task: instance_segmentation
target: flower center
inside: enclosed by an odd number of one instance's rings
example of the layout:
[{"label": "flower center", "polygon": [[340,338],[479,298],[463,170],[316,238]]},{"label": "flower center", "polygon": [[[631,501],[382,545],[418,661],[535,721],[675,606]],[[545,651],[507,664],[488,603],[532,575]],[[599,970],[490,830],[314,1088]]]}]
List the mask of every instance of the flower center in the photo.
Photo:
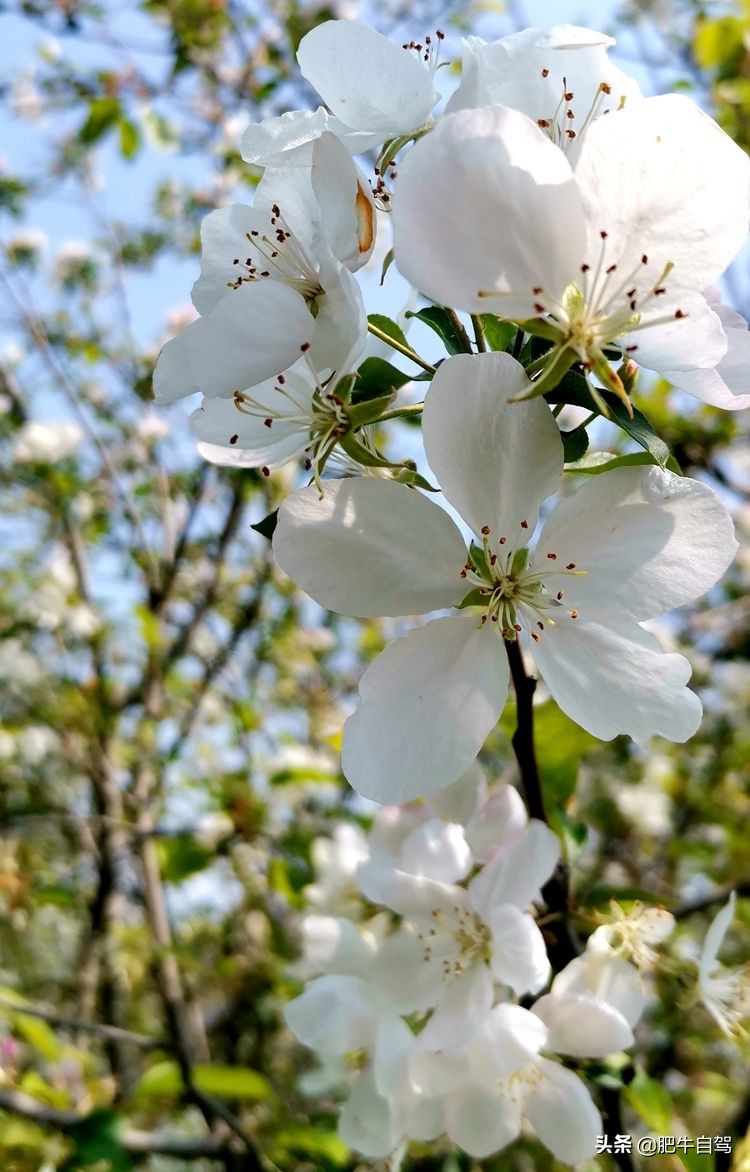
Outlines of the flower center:
[{"label": "flower center", "polygon": [[433,908],[430,914],[430,926],[417,934],[424,945],[424,958],[426,962],[440,960],[444,980],[448,981],[460,975],[478,961],[487,957],[491,940],[489,930],[477,915],[467,908],[455,905],[449,913],[440,908]]},{"label": "flower center", "polygon": [[255,228],[244,235],[252,248],[252,253],[243,259],[235,256],[231,265],[241,270],[233,281],[227,282],[229,288],[236,289],[248,282],[271,278],[282,282],[297,290],[310,303],[323,291],[317,270],[294,235],[289,229],[279,207],[276,203],[271,210],[268,233]]},{"label": "flower center", "polygon": [[[562,77],[562,93],[554,112],[548,116],[537,120],[537,124],[561,150],[566,151],[572,142],[584,132],[593,120],[610,112],[613,107],[605,101],[612,93],[611,86],[604,80],[599,83],[588,110],[580,124],[576,126],[577,116],[574,106],[575,93],[569,90],[567,78]],[[546,79],[550,72],[550,68],[542,68],[541,73],[542,78]],[[625,97],[621,95],[616,108],[621,109],[625,103]]]},{"label": "flower center", "polygon": [[[493,548],[490,525],[481,529],[482,547],[472,546],[469,560],[461,570],[461,577],[474,587],[463,601],[464,606],[472,605],[482,607],[481,625],[494,624],[499,634],[508,642],[515,642],[520,632],[526,629],[534,641],[538,642],[546,626],[555,627],[555,620],[550,616],[564,607],[564,592],[561,588],[553,592],[544,585],[547,578],[565,576],[583,576],[587,571],[578,569],[574,562],[563,563],[556,553],[547,553],[547,559],[555,564],[554,568],[539,570],[529,563],[529,549],[524,545],[509,548],[508,537],[502,536],[495,540],[496,552]],[[566,613],[575,620],[580,616],[578,610],[570,610]],[[529,530],[528,520],[521,520],[520,530]]]}]

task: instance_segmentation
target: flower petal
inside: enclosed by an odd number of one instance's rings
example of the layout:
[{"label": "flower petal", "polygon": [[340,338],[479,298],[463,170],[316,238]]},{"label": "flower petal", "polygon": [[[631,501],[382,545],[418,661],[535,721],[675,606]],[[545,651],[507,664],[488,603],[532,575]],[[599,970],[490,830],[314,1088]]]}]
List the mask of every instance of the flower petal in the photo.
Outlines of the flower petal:
[{"label": "flower petal", "polygon": [[286,369],[299,358],[301,347],[310,341],[313,333],[314,321],[301,294],[279,281],[267,280],[242,285],[226,294],[209,314],[192,323],[162,348],[154,373],[154,394],[158,403],[169,403],[197,392],[210,396],[231,397],[234,393],[256,385]]},{"label": "flower petal", "polygon": [[[711,587],[729,566],[737,548],[732,519],[720,498],[708,485],[656,467],[622,468],[594,478],[556,507],[543,528],[533,562],[541,569],[573,563],[583,574],[575,578],[562,574],[548,578],[550,592],[564,589],[567,606],[576,608],[584,619],[605,618],[619,609],[642,621],[698,597]],[[538,650],[544,653],[541,642],[534,648],[535,657]]]},{"label": "flower petal", "polygon": [[344,975],[366,976],[369,964],[373,958],[374,948],[351,921],[340,917],[311,914],[304,917],[302,927],[305,959],[315,966],[320,972]]},{"label": "flower petal", "polygon": [[510,318],[536,317],[537,288],[554,301],[577,275],[585,252],[585,224],[579,191],[566,158],[528,117],[504,106],[449,114],[409,152],[399,167],[398,195],[393,208],[394,250],[399,269],[409,282],[436,301],[472,312],[493,312]]},{"label": "flower petal", "polygon": [[489,910],[487,922],[492,934],[492,954],[490,963],[493,974],[497,980],[510,986],[518,996],[539,991],[548,981],[551,971],[544,938],[533,917],[510,904],[504,904]]},{"label": "flower petal", "polygon": [[434,1012],[420,1035],[420,1043],[424,1048],[439,1050],[461,1049],[467,1044],[485,1020],[492,1006],[494,991],[490,971],[484,963],[476,963],[451,978],[443,990]]},{"label": "flower petal", "polygon": [[534,657],[547,686],[560,708],[575,722],[601,740],[610,740],[618,734],[629,734],[638,744],[646,744],[651,736],[660,735],[679,743],[689,740],[701,723],[702,705],[697,696],[686,687],[692,669],[687,659],[678,654],[662,652],[656,639],[627,616],[609,622],[573,620],[562,614],[534,647]]},{"label": "flower petal", "polygon": [[446,1101],[446,1130],[453,1143],[476,1159],[483,1159],[504,1148],[519,1136],[521,1127],[521,1114],[520,1103],[478,1086],[471,1085],[458,1088]]},{"label": "flower petal", "polygon": [[[671,289],[701,290],[720,275],[739,250],[746,238],[750,189],[750,163],[745,153],[700,108],[683,95],[671,94],[645,99],[594,122],[586,133],[575,170],[589,223],[592,257],[598,255],[600,230],[609,233],[608,252],[618,262],[618,275],[643,272],[638,284],[659,282]],[[668,263],[675,266],[662,283],[658,277]],[[648,256],[648,265],[641,265],[642,255]]]},{"label": "flower petal", "polygon": [[553,873],[560,856],[560,841],[544,823],[533,819],[523,832],[506,847],[498,851],[470,883],[469,894],[473,906],[482,919],[488,922],[494,907],[510,903],[523,911],[539,896],[540,890]]},{"label": "flower petal", "polygon": [[428,802],[429,810],[438,817],[447,821],[467,825],[475,815],[477,811],[485,808],[487,801],[487,784],[484,768],[476,761],[463,776],[449,786],[432,794]]},{"label": "flower petal", "polygon": [[418,614],[457,604],[467,590],[459,575],[466,556],[466,547],[460,532],[445,511],[418,492],[394,482],[371,478],[350,478],[326,483],[323,499],[314,485],[293,494],[281,506],[273,542],[275,556],[282,569],[319,603],[336,612],[362,618]]},{"label": "flower petal", "polygon": [[467,824],[466,835],[474,857],[481,862],[486,862],[499,850],[521,835],[528,822],[526,808],[519,792],[512,785],[505,783],[500,786],[479,809]]},{"label": "flower petal", "polygon": [[302,74],[318,92],[328,108],[348,126],[356,130],[378,133],[384,139],[398,136],[420,128],[429,116],[436,100],[430,74],[416,55],[404,50],[371,28],[351,20],[335,20],[318,25],[300,41],[297,58]]},{"label": "flower petal", "polygon": [[473,1078],[481,1085],[492,1084],[524,1068],[547,1045],[548,1033],[546,1026],[539,1017],[525,1008],[502,1001],[489,1014],[472,1043],[469,1052],[469,1062]]},{"label": "flower petal", "polygon": [[563,452],[559,429],[546,402],[540,397],[527,402],[511,403],[510,398],[531,385],[522,367],[509,355],[501,353],[475,355],[458,355],[441,364],[426,395],[423,416],[423,436],[427,458],[445,496],[478,536],[485,525],[491,527],[493,543],[504,535],[511,549],[524,544],[534,530],[541,502],[557,490],[562,473]]},{"label": "flower petal", "polygon": [[507,697],[509,671],[505,654],[493,629],[479,627],[473,615],[437,619],[390,645],[366,671],[360,683],[361,706],[344,727],[342,768],[350,783],[364,796],[383,802],[400,802],[429,793],[455,781],[471,764],[498,718]]},{"label": "flower petal", "polygon": [[367,982],[356,976],[324,975],[308,983],[303,993],[285,1007],[285,1018],[294,1035],[306,1046],[325,1053],[335,1055],[372,1045],[377,1025],[377,1015],[374,1009],[371,988]]},{"label": "flower petal", "polygon": [[387,1157],[398,1143],[399,1137],[388,1100],[378,1093],[372,1071],[364,1071],[355,1082],[349,1096],[340,1113],[338,1127],[339,1135],[349,1147],[373,1159],[381,1159]]},{"label": "flower petal", "polygon": [[551,1052],[581,1057],[602,1058],[630,1047],[634,1040],[632,1031],[622,1014],[609,1004],[592,996],[547,994],[536,1001],[533,1007],[533,1013],[540,1017],[549,1030],[548,1048]]},{"label": "flower petal", "polygon": [[401,867],[416,875],[434,879],[447,884],[457,883],[467,875],[472,865],[472,855],[466,840],[463,827],[455,823],[446,823],[439,819],[431,819],[415,830],[406,838],[401,849]]},{"label": "flower petal", "polygon": [[597,1138],[602,1132],[602,1119],[583,1081],[570,1070],[546,1059],[538,1058],[534,1064],[542,1077],[534,1083],[527,1094],[524,1111],[539,1138],[558,1160],[571,1164],[577,1164],[592,1158],[596,1150]]}]

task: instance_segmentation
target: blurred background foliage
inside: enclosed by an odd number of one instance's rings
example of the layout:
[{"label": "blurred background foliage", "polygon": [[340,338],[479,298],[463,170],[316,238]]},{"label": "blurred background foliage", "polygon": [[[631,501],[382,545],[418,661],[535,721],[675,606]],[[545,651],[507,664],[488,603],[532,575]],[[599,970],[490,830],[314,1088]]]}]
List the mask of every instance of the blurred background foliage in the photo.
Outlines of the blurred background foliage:
[{"label": "blurred background foliage", "polygon": [[[191,318],[186,294],[196,270],[200,219],[216,205],[249,195],[257,178],[236,153],[244,123],[312,100],[295,75],[294,51],[305,31],[331,16],[364,17],[384,32],[413,36],[441,24],[455,57],[462,30],[496,37],[525,22],[585,19],[619,33],[623,67],[633,67],[653,92],[678,84],[699,99],[743,146],[750,146],[750,5],[658,0],[588,8],[569,2],[524,6],[373,0],[368,8],[341,0],[151,0],[119,6],[109,0],[7,0],[0,11],[3,106],[0,169],[0,527],[0,1166],[7,1172],[246,1169],[267,1172],[332,1172],[360,1166],[336,1136],[336,1100],[316,1091],[312,1061],[283,1027],[282,1004],[298,990],[299,917],[306,907],[334,908],[357,850],[343,825],[367,826],[368,808],[354,799],[337,770],[340,731],[363,666],[383,644],[385,629],[321,614],[275,571],[266,539],[251,527],[274,509],[295,479],[206,468],[197,457],[180,408],[157,414],[150,403],[150,372],[160,344]],[[590,1071],[603,1090],[621,1089],[627,1129],[662,1134],[745,1134],[750,1123],[750,1047],[728,1042],[694,1001],[694,960],[708,919],[732,886],[750,895],[747,829],[750,812],[750,459],[746,419],[698,406],[659,384],[640,389],[637,401],[684,470],[718,485],[735,514],[742,547],[735,566],[708,602],[662,623],[660,633],[689,654],[707,711],[702,730],[687,747],[658,743],[646,755],[624,740],[601,746],[546,701],[538,709],[539,752],[549,804],[568,846],[579,927],[585,935],[612,896],[663,903],[679,914],[677,945],[659,977],[660,1003],[640,1030],[634,1069]],[[481,1165],[491,1172],[547,1169],[552,1159],[530,1140]],[[422,1172],[469,1172],[478,1165],[439,1147],[412,1152],[404,1167]],[[484,754],[490,772],[511,776],[512,705]],[[696,1156],[652,1158],[647,1167],[703,1172],[730,1164]],[[750,286],[740,264],[728,291],[738,308],[750,309]],[[736,963],[748,955],[750,916],[732,938]],[[606,425],[596,443],[610,452],[630,450]],[[734,1168],[750,1168],[750,1145],[735,1145]]]}]

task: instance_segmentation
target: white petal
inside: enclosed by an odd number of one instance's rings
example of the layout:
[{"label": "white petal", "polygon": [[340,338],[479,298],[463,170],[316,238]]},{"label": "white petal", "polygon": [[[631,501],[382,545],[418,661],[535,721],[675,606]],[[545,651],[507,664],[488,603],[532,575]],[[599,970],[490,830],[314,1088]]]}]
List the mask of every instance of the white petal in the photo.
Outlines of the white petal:
[{"label": "white petal", "polygon": [[325,292],[315,301],[318,311],[312,336],[310,358],[314,369],[321,373],[331,371],[341,376],[351,370],[364,349],[367,339],[367,320],[360,286],[355,276],[336,261],[323,259],[320,269],[321,282]]},{"label": "white petal", "polygon": [[528,822],[526,808],[519,792],[512,785],[505,783],[500,785],[468,823],[466,830],[466,836],[475,859],[481,862],[486,862],[500,849],[521,835]]},{"label": "white petal", "polygon": [[[597,117],[617,109],[624,98],[631,102],[641,96],[638,85],[608,60],[606,47],[614,44],[613,39],[590,29],[567,25],[559,25],[548,29],[528,28],[488,44],[473,36],[464,41],[461,85],[448,103],[447,112],[484,105],[507,105],[522,111],[532,119],[551,121],[552,113],[560,108],[556,124],[549,127],[548,132],[554,141],[565,143],[565,131],[571,129],[579,135],[589,112],[594,111]],[[563,104],[560,100],[563,92],[573,92],[574,98]],[[611,92],[607,96],[599,90],[602,83],[607,84]],[[567,118],[566,110],[571,110],[575,117]]]},{"label": "white petal", "polygon": [[434,1006],[439,998],[442,988],[442,971],[439,962],[432,963],[425,960],[425,943],[409,928],[402,928],[386,940],[369,966],[368,975],[372,989],[377,990],[378,1003],[390,1012],[404,1014]]},{"label": "white petal", "polygon": [[330,115],[322,106],[314,111],[289,111],[278,117],[266,119],[259,123],[251,123],[243,133],[241,141],[241,155],[247,163],[258,166],[281,165],[284,160],[284,155],[316,139],[328,129],[331,121]]},{"label": "white petal", "polygon": [[450,979],[444,990],[430,1019],[420,1035],[421,1045],[428,1049],[459,1049],[466,1045],[487,1017],[493,1003],[493,984],[491,975],[485,963],[477,963]]},{"label": "white petal", "polygon": [[483,919],[488,920],[493,908],[505,904],[511,904],[524,911],[539,896],[540,890],[553,873],[560,856],[560,843],[556,835],[540,821],[532,820],[521,835],[496,853],[469,885],[469,894],[473,907]]},{"label": "white petal", "polygon": [[[546,296],[558,299],[567,285],[576,279],[585,250],[585,226],[579,192],[566,158],[525,114],[502,107],[449,114],[411,150],[399,166],[398,186],[392,214],[396,262],[406,279],[433,300],[472,312],[493,312],[503,316],[526,318],[535,316],[536,288],[542,288]],[[497,293],[488,298],[478,296],[480,291]]]},{"label": "white petal", "polygon": [[[578,609],[583,619],[603,617],[621,609],[641,621],[700,596],[720,578],[733,559],[737,547],[732,519],[718,495],[707,485],[656,467],[620,468],[592,480],[558,505],[543,528],[533,562],[541,569],[550,569],[549,553],[556,553],[556,567],[572,563],[585,574],[579,577],[555,576],[548,579],[550,592],[565,590],[566,607]],[[534,650],[545,652],[540,641]]]},{"label": "white petal", "polygon": [[[202,406],[190,416],[190,428],[209,450],[205,457],[216,463],[248,467],[275,467],[303,451],[310,441],[309,425],[292,419],[274,417],[270,428],[260,415],[250,415],[238,409],[233,398],[204,398]],[[252,391],[252,396],[260,404],[267,404],[270,411],[278,410],[280,396],[276,389],[276,379],[268,381]]]},{"label": "white petal", "polygon": [[554,629],[548,626],[544,636],[534,647],[534,657],[547,686],[560,708],[573,720],[601,740],[610,740],[618,734],[627,734],[640,744],[646,744],[651,736],[660,735],[679,743],[689,740],[701,723],[702,705],[697,696],[687,688],[692,668],[686,658],[678,654],[662,652],[656,639],[627,616],[609,622],[572,620],[563,615],[557,617]]},{"label": "white petal", "polygon": [[459,575],[466,556],[466,547],[459,531],[446,512],[418,492],[394,482],[372,478],[350,478],[327,483],[322,500],[315,485],[293,494],[281,506],[273,541],[274,553],[281,568],[319,603],[334,611],[357,617],[419,614],[458,603],[467,590]]},{"label": "white petal", "polygon": [[533,1013],[519,1006],[508,1003],[500,1003],[491,1012],[472,1042],[469,1052],[469,1061],[473,1077],[480,1084],[492,1084],[524,1068],[547,1044],[548,1032],[545,1024]]},{"label": "white petal", "polygon": [[227,293],[209,314],[194,322],[162,348],[154,374],[154,395],[159,403],[169,403],[197,392],[210,396],[229,397],[278,374],[299,358],[301,347],[312,338],[314,322],[304,299],[297,291],[278,281],[265,280],[246,284]]},{"label": "white petal", "polygon": [[706,934],[699,964],[699,979],[701,983],[708,979],[717,966],[718,954],[722,946],[724,938],[734,918],[736,906],[736,892],[732,891],[728,900],[713,919]]},{"label": "white petal", "polygon": [[461,1149],[477,1159],[483,1159],[512,1143],[520,1133],[521,1119],[520,1104],[483,1088],[474,1086],[460,1088],[446,1100],[446,1130],[451,1140]]},{"label": "white petal", "polygon": [[431,916],[433,909],[440,909],[449,915],[454,906],[469,908],[469,901],[465,890],[451,883],[446,883],[400,869],[393,859],[381,859],[375,857],[359,866],[358,883],[363,893],[371,902],[383,905],[410,919],[418,920]]},{"label": "white petal", "polygon": [[302,74],[318,92],[330,110],[350,128],[380,133],[384,139],[408,133],[419,128],[428,119],[436,99],[429,73],[414,54],[404,50],[371,28],[350,20],[327,21],[316,27],[303,38],[299,46],[297,58]]},{"label": "white petal", "polygon": [[598,1000],[606,1002],[619,1012],[631,1028],[635,1027],[647,1005],[647,997],[640,973],[632,964],[611,954],[594,954],[588,947],[584,955],[571,961],[555,979],[551,991],[554,996],[593,996]]},{"label": "white petal", "polygon": [[[705,298],[699,293],[677,291],[671,296],[653,302],[642,314],[642,324],[658,318],[659,324],[622,335],[618,342],[622,348],[637,345],[637,352],[632,350],[632,356],[642,366],[660,373],[667,371],[690,371],[696,368],[711,368],[717,366],[725,357],[728,345],[727,338],[718,314],[709,306]],[[653,281],[653,273],[647,278]]]},{"label": "white petal", "polygon": [[453,1091],[466,1083],[469,1077],[469,1068],[466,1058],[459,1054],[425,1049],[418,1036],[409,1059],[409,1072],[411,1081],[415,1088],[426,1096],[441,1096]]},{"label": "white petal", "polygon": [[313,964],[320,972],[344,975],[367,976],[368,965],[373,959],[374,949],[351,921],[343,918],[321,915],[306,915],[301,923],[305,958]]},{"label": "white petal", "polygon": [[408,1057],[415,1041],[414,1036],[402,1018],[395,1016],[383,1019],[378,1026],[374,1050],[373,1073],[376,1087],[379,1093],[387,1097],[398,1091],[399,1085],[407,1073]]},{"label": "white petal", "polygon": [[366,1071],[355,1081],[348,1099],[341,1110],[338,1127],[340,1136],[348,1146],[370,1158],[379,1159],[386,1157],[392,1152],[400,1137],[397,1132],[388,1100],[378,1093],[372,1072]]},{"label": "white petal", "polygon": [[612,1006],[591,996],[547,994],[535,1002],[532,1012],[539,1016],[549,1029],[548,1048],[551,1052],[581,1057],[602,1058],[630,1047],[634,1040],[632,1030],[623,1016]]},{"label": "white petal", "polygon": [[345,776],[362,795],[383,802],[399,802],[427,794],[456,780],[472,763],[497,720],[507,697],[509,670],[503,648],[493,630],[478,627],[473,615],[438,619],[390,645],[368,669],[360,681],[361,706],[344,727],[342,766]]},{"label": "white petal", "polygon": [[701,290],[721,273],[741,248],[747,234],[750,164],[745,154],[715,123],[685,96],[672,94],[646,99],[596,121],[587,131],[575,169],[591,229],[592,248],[599,247],[598,234],[603,229],[609,233],[608,244],[622,274],[642,269],[641,255],[648,255],[648,273],[654,282],[668,262],[676,266],[663,283],[669,288]]},{"label": "white petal", "polygon": [[738,410],[750,407],[750,332],[746,321],[741,315],[722,303],[712,289],[707,292],[707,299],[719,318],[727,339],[727,352],[715,369],[680,370],[664,371],[662,375],[676,387],[711,405],[730,410]]},{"label": "white petal", "polygon": [[404,841],[401,851],[401,867],[416,875],[423,876],[446,883],[455,883],[466,877],[472,865],[472,856],[462,827],[455,823],[448,823],[433,818],[418,828]]},{"label": "white petal", "polygon": [[426,456],[445,496],[478,536],[485,525],[491,527],[493,545],[504,535],[511,549],[524,544],[534,530],[541,502],[557,490],[562,472],[563,455],[559,429],[546,402],[541,398],[519,403],[509,403],[511,397],[531,385],[521,365],[505,353],[458,355],[441,364],[426,395],[422,422]]},{"label": "white petal", "polygon": [[451,785],[431,795],[428,801],[430,811],[444,820],[465,825],[470,822],[476,811],[484,808],[487,800],[487,784],[484,770],[479,762],[475,762],[464,775]]},{"label": "white petal", "polygon": [[201,274],[192,289],[192,301],[199,313],[205,315],[211,312],[220,300],[227,296],[228,283],[245,273],[245,266],[234,266],[234,258],[243,262],[251,247],[245,236],[253,231],[268,233],[270,228],[268,211],[237,203],[214,211],[204,218],[201,227]]},{"label": "white petal", "polygon": [[490,963],[493,974],[497,980],[510,986],[518,996],[539,991],[546,983],[550,975],[550,965],[543,936],[532,916],[509,904],[490,909],[486,920],[492,934],[492,954]]},{"label": "white petal", "polygon": [[338,975],[324,975],[308,983],[303,993],[285,1007],[285,1017],[290,1029],[303,1044],[321,1052],[336,1055],[371,1045],[377,1025],[370,985],[359,977]]},{"label": "white petal", "polygon": [[577,1164],[592,1158],[595,1153],[597,1137],[602,1133],[602,1119],[583,1081],[571,1071],[555,1063],[539,1057],[535,1064],[542,1077],[533,1085],[527,1096],[524,1111],[539,1138],[558,1160],[571,1164]]}]

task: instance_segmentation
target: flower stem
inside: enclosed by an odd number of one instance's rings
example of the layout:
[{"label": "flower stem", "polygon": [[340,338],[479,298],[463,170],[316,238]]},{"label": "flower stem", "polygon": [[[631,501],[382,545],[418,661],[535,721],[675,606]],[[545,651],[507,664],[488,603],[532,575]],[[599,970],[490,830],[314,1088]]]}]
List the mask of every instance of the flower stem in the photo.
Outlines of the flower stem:
[{"label": "flower stem", "polygon": [[[533,698],[537,680],[527,675],[518,641],[506,641],[505,645],[516,697],[517,715],[517,727],[512,740],[530,816],[548,822],[534,742]],[[569,886],[567,864],[560,862],[555,872],[542,889],[542,896],[551,914],[544,923],[544,934],[551,965],[557,974],[569,963],[583,952],[575,933],[569,923]],[[621,1110],[620,1093],[618,1089],[606,1089],[601,1092],[604,1127],[610,1141],[624,1132]],[[629,1152],[614,1152],[613,1161],[622,1172],[634,1172],[635,1167]]]},{"label": "flower stem", "polygon": [[368,322],[368,329],[371,334],[401,353],[429,373],[435,374],[436,368],[424,360],[409,347],[403,344],[370,322]]},{"label": "flower stem", "polygon": [[445,311],[450,319],[458,339],[465,352],[471,354],[474,352],[468,335],[456,311],[453,309],[446,307]]},{"label": "flower stem", "polygon": [[471,317],[477,351],[481,353],[487,352],[487,345],[481,316],[473,313]]},{"label": "flower stem", "polygon": [[[535,750],[533,700],[537,680],[527,675],[518,641],[506,641],[505,645],[516,697],[517,715],[517,728],[511,740],[519,769],[527,807],[531,817],[549,824]],[[542,895],[551,914],[549,929],[548,949],[553,969],[558,972],[582,952],[568,919],[569,903],[568,869],[564,862],[560,862],[555,872],[542,889]]]},{"label": "flower stem", "polygon": [[392,409],[383,413],[373,422],[378,423],[385,421],[414,415],[418,415],[422,413],[424,404],[420,403],[411,405],[406,405]]}]

